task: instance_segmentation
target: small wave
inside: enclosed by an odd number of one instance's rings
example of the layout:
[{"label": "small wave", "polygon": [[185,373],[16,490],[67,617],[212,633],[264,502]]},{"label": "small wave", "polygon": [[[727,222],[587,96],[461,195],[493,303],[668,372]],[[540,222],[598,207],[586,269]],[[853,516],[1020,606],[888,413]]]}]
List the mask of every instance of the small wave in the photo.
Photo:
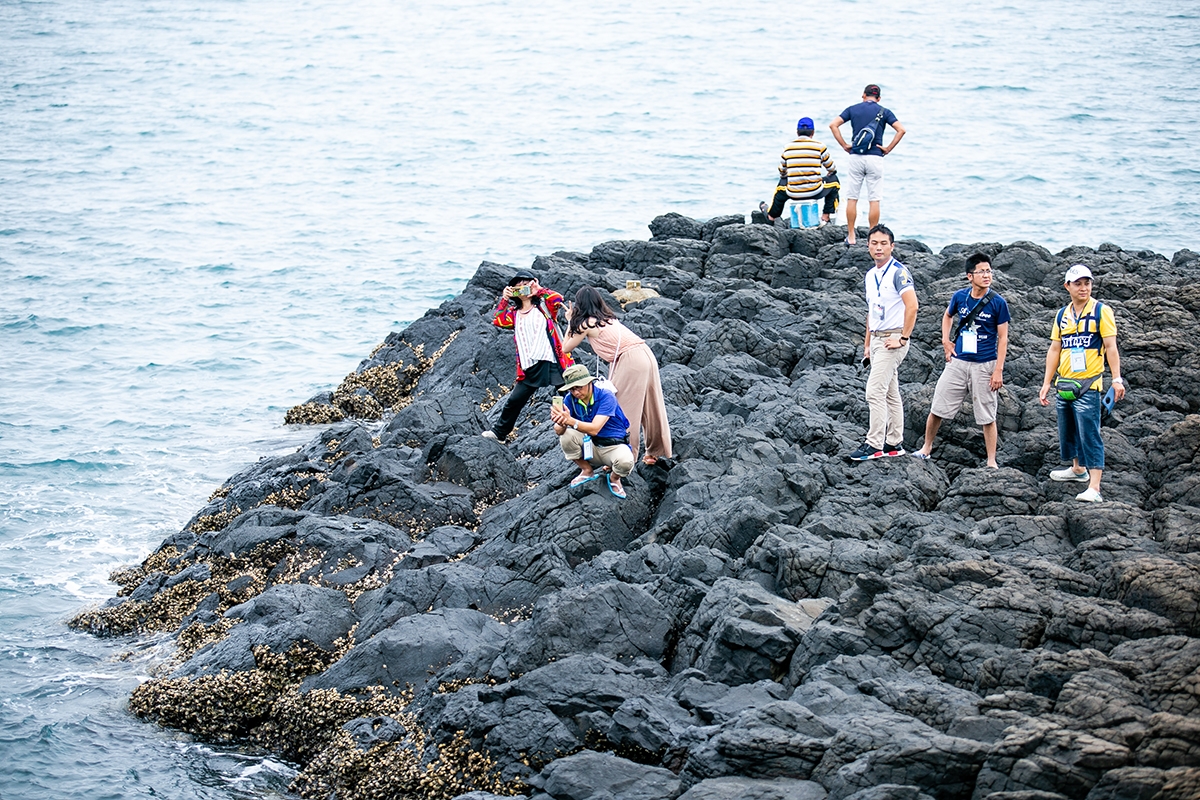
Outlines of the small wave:
[{"label": "small wave", "polygon": [[46,335],[58,337],[73,336],[93,331],[103,330],[107,327],[102,323],[95,325],[68,325],[60,328],[47,330],[45,331]]},{"label": "small wave", "polygon": [[67,470],[83,472],[110,472],[125,468],[126,464],[111,462],[83,461],[68,458],[22,463],[0,462],[0,471],[20,472],[30,470]]},{"label": "small wave", "polygon": [[1022,86],[1000,85],[979,85],[968,91],[997,91],[1020,92],[1032,92],[1033,90],[1028,87]]},{"label": "small wave", "polygon": [[35,315],[28,315],[28,316],[8,322],[0,324],[0,329],[11,330],[26,329],[37,328],[38,317]]}]

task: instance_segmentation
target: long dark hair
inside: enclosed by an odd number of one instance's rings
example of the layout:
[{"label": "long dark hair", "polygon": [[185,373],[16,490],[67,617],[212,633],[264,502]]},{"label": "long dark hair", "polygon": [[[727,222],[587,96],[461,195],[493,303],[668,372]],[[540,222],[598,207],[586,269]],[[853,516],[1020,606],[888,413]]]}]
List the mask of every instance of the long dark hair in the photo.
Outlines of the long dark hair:
[{"label": "long dark hair", "polygon": [[575,335],[581,332],[584,327],[602,327],[617,319],[613,310],[607,305],[599,291],[592,287],[586,286],[576,292],[572,307],[572,316],[569,328],[568,335]]}]

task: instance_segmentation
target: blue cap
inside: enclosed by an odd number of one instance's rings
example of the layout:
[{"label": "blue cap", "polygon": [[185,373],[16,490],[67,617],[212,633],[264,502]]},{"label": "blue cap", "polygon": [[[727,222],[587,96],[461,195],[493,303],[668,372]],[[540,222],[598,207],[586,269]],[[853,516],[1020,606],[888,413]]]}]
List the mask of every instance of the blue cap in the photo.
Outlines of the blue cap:
[{"label": "blue cap", "polygon": [[798,120],[797,129],[806,129],[815,130],[815,126],[812,119],[808,117],[803,117]]}]

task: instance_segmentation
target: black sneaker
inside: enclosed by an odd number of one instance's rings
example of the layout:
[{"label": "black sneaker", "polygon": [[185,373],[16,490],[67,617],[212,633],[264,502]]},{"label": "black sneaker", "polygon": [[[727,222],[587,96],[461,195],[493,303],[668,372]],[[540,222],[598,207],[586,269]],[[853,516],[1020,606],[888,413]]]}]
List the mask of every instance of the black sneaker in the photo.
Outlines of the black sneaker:
[{"label": "black sneaker", "polygon": [[884,451],[874,447],[867,443],[865,443],[846,457],[854,461],[862,461],[880,458],[885,455]]},{"label": "black sneaker", "polygon": [[882,455],[889,457],[896,457],[905,455],[906,451],[901,444],[887,444],[885,443]]}]

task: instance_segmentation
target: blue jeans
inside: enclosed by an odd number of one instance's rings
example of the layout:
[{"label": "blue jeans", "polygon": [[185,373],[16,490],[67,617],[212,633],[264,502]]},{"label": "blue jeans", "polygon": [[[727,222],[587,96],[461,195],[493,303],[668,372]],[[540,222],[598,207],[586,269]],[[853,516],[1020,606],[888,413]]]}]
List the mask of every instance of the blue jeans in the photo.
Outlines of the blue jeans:
[{"label": "blue jeans", "polygon": [[1104,469],[1104,448],[1101,436],[1101,392],[1089,389],[1078,400],[1068,401],[1058,398],[1056,406],[1061,458],[1065,461],[1078,460],[1081,466],[1091,469]]}]

